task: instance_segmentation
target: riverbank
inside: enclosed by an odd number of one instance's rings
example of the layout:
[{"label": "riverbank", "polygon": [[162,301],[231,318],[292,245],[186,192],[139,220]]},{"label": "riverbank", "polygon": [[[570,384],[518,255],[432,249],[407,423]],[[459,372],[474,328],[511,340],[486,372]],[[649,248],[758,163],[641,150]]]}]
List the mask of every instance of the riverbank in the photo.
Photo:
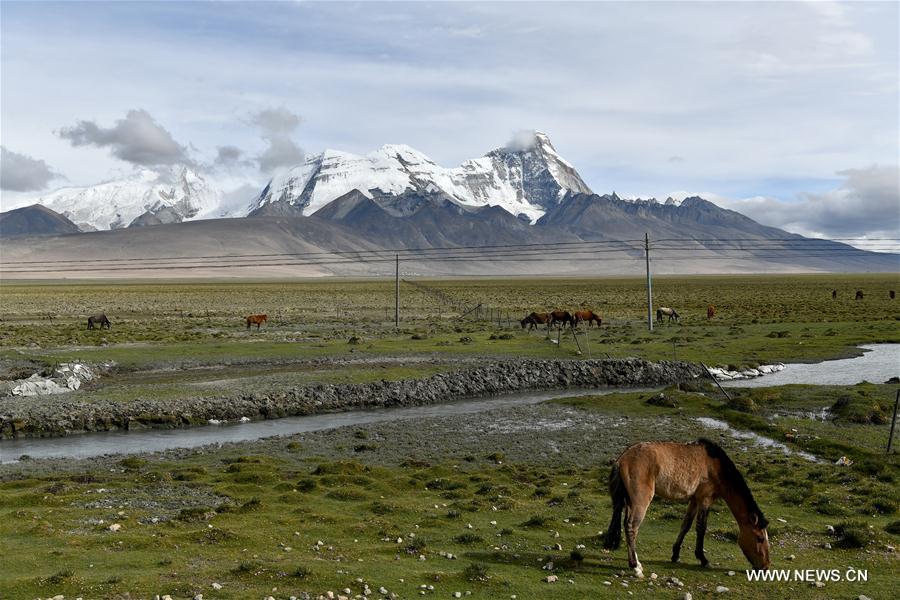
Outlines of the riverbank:
[{"label": "riverbank", "polygon": [[125,403],[104,401],[87,402],[60,395],[35,398],[7,398],[0,401],[0,437],[7,439],[21,437],[52,437],[84,432],[147,428],[176,428],[202,425],[211,422],[267,419],[356,409],[422,405],[522,391],[668,384],[695,379],[703,375],[702,367],[691,363],[672,361],[651,362],[634,358],[597,360],[537,360],[503,361],[423,378],[356,384],[311,384],[273,393],[264,392],[218,397],[142,398]]}]

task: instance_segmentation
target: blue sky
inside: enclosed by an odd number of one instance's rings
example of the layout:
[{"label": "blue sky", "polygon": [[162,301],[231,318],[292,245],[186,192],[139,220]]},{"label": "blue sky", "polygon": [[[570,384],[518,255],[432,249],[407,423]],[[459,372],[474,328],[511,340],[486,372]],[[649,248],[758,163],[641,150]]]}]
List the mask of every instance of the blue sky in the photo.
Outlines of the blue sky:
[{"label": "blue sky", "polygon": [[[45,164],[30,171],[45,188],[95,183],[134,167],[104,146],[79,144],[59,133],[85,120],[107,129],[137,109],[166,131],[194,164],[212,165],[221,146],[237,148],[242,159],[215,171],[225,186],[262,186],[268,178],[256,159],[276,140],[309,153],[332,147],[362,154],[386,143],[407,143],[448,167],[504,144],[517,130],[542,129],[594,190],[638,197],[698,192],[762,221],[805,233],[835,236],[900,235],[900,207],[897,200],[898,124],[898,2],[435,3],[181,3],[3,3],[0,108],[5,164],[22,156]],[[300,125],[275,133],[262,131],[254,116],[274,108],[300,116]],[[3,190],[4,205],[40,195],[41,190]],[[843,213],[871,215],[848,228]]]}]

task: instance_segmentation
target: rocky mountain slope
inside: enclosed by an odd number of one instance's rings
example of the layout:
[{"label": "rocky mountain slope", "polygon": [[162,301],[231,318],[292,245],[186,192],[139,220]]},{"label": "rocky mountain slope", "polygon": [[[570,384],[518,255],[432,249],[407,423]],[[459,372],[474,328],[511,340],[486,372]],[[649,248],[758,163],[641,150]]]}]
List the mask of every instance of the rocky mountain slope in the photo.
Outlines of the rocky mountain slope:
[{"label": "rocky mountain slope", "polygon": [[391,195],[398,196],[408,192],[427,194],[442,192],[458,204],[469,207],[498,206],[513,215],[522,215],[534,222],[546,211],[556,205],[567,192],[591,193],[572,165],[558,154],[546,134],[537,132],[518,146],[495,149],[481,158],[468,160],[458,167],[445,168],[438,165],[424,154],[406,145],[386,145],[365,156],[330,150],[308,158],[304,164],[279,174],[271,180],[251,207],[250,214],[284,214],[309,215],[350,192],[356,190],[369,197]]},{"label": "rocky mountain slope", "polygon": [[57,235],[78,233],[81,231],[78,226],[62,215],[39,204],[33,205],[0,213],[0,237]]}]

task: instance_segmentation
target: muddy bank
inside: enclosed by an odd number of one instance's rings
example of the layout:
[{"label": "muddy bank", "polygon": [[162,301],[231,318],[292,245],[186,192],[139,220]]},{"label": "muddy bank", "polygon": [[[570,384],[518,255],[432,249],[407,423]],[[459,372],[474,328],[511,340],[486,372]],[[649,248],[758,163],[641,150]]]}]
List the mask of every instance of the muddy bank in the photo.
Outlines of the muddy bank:
[{"label": "muddy bank", "polygon": [[289,416],[367,408],[421,405],[521,391],[608,386],[660,385],[693,379],[702,376],[702,368],[691,363],[668,361],[654,363],[634,358],[622,359],[573,361],[561,360],[501,361],[419,379],[358,384],[313,384],[271,393],[264,392],[212,398],[192,397],[173,399],[146,398],[123,403],[107,401],[89,402],[63,395],[30,399],[3,399],[0,403],[0,434],[3,438],[60,436],[72,433],[143,428],[178,428],[205,424],[211,420],[272,419]]}]

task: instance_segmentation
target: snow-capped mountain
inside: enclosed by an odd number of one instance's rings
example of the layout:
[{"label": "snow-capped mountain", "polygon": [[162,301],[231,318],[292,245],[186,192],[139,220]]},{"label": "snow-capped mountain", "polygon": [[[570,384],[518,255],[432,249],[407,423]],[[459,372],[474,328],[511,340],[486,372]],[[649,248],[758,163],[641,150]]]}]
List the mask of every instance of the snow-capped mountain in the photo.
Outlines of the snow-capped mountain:
[{"label": "snow-capped mountain", "polygon": [[177,167],[169,171],[159,172],[147,169],[140,170],[125,178],[84,187],[65,187],[40,197],[35,202],[61,214],[77,224],[84,230],[102,230],[123,228],[132,224],[141,225],[178,222],[207,216],[219,206],[222,194],[203,177],[188,167]]},{"label": "snow-capped mountain", "polygon": [[558,203],[567,192],[592,193],[572,165],[558,154],[545,133],[536,132],[523,143],[494,150],[480,158],[468,160],[454,168],[442,168],[424,154],[406,145],[386,145],[364,156],[333,150],[309,157],[303,164],[278,174],[271,180],[250,208],[250,213],[284,214],[291,212],[309,215],[355,189],[367,196],[399,195],[410,191],[427,193],[442,192],[464,206],[499,206],[514,215],[525,215],[532,223]]}]

